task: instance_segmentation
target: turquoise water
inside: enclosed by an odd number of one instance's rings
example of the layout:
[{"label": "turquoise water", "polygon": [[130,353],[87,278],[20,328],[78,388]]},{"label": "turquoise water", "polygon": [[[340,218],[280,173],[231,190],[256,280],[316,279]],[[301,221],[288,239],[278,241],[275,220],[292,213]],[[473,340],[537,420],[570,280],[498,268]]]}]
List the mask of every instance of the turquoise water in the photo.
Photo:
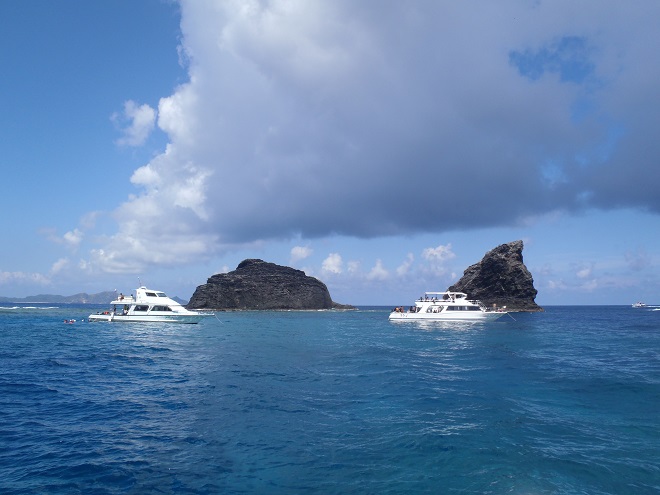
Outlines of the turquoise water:
[{"label": "turquoise water", "polygon": [[388,308],[368,308],[351,312],[267,312],[223,313],[200,325],[89,323],[63,324],[63,319],[81,319],[98,308],[72,306],[55,308],[0,308],[0,493],[191,494],[242,493],[414,494],[419,493],[478,494],[660,494],[660,312],[622,307],[550,307],[543,313],[514,315],[489,324],[437,324],[387,321]]}]

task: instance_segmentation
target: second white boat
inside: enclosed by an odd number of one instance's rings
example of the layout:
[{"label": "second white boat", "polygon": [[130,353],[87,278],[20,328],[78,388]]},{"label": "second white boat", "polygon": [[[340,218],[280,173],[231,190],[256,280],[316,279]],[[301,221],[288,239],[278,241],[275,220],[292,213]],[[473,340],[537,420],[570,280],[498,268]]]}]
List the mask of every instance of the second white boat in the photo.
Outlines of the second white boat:
[{"label": "second white boat", "polygon": [[408,309],[402,307],[395,308],[389,315],[389,320],[397,321],[408,320],[467,321],[493,321],[507,314],[505,310],[489,310],[481,301],[468,299],[467,294],[460,292],[427,292]]}]

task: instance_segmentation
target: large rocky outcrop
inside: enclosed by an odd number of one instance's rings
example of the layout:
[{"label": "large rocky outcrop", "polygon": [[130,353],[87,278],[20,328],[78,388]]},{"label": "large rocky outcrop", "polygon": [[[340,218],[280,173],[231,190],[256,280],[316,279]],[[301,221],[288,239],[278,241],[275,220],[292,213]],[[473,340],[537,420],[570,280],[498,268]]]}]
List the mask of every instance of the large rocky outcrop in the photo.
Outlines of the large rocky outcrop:
[{"label": "large rocky outcrop", "polygon": [[222,310],[313,310],[349,307],[334,303],[325,284],[318,279],[306,275],[303,271],[255,259],[246,259],[239,264],[235,271],[211,276],[204,285],[198,286],[187,306],[190,308]]},{"label": "large rocky outcrop", "polygon": [[500,307],[506,306],[508,311],[543,311],[543,309],[534,302],[538,291],[534,288],[532,276],[524,264],[522,255],[523,241],[520,240],[500,245],[487,253],[481,261],[467,268],[462,278],[447,290],[452,291],[457,291],[466,293],[470,299],[478,299],[488,306],[496,305]]}]

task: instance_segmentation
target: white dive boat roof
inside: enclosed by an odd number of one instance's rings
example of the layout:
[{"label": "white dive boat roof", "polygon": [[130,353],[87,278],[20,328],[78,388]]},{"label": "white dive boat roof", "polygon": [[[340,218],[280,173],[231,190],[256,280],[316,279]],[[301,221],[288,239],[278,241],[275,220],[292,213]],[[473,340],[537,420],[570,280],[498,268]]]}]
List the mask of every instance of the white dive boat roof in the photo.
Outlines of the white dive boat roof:
[{"label": "white dive boat roof", "polygon": [[462,292],[444,291],[440,292],[432,291],[426,291],[424,296],[443,296],[447,295],[448,297],[463,298],[467,298],[467,294]]},{"label": "white dive boat roof", "polygon": [[148,287],[142,286],[135,290],[135,296],[131,295],[126,296],[121,293],[110,303],[113,304],[129,304],[134,302],[138,303],[143,302],[158,302],[177,305],[181,304],[167,296],[164,292],[146,288]]}]

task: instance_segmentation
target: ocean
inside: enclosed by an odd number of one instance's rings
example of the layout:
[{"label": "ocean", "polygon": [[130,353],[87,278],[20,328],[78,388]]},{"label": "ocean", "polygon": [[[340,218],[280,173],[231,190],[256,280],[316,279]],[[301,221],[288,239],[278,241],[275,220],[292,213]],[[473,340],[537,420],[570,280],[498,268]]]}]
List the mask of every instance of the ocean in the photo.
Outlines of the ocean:
[{"label": "ocean", "polygon": [[660,494],[660,311],[623,306],[547,307],[544,313],[517,314],[486,324],[388,322],[388,308],[361,308],[357,311],[280,312],[222,312],[200,325],[93,323],[79,321],[102,306],[4,305],[0,309],[0,494],[650,494]]}]

